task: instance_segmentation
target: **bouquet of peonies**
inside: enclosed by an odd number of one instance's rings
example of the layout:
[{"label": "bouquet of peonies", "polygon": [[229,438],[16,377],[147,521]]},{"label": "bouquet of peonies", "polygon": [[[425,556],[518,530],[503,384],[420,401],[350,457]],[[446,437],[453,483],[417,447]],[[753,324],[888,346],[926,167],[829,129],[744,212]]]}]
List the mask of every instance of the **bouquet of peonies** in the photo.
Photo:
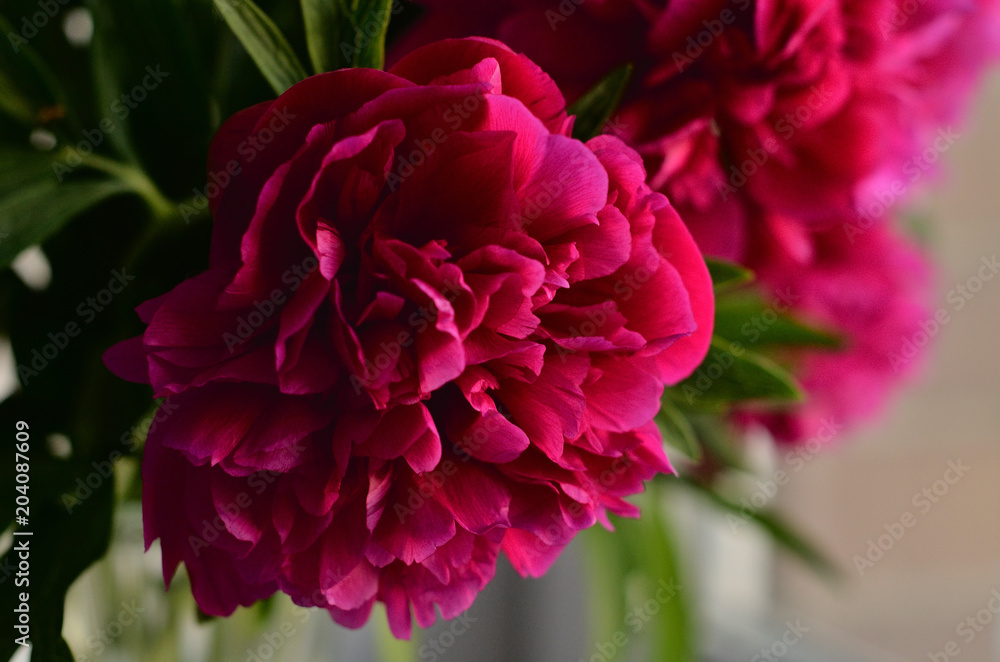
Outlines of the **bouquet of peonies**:
[{"label": "bouquet of peonies", "polygon": [[[1000,3],[989,0],[496,0],[490,3],[311,0],[254,4],[249,0],[94,0],[83,7],[15,1],[0,19],[10,45],[0,57],[0,296],[19,381],[0,406],[30,438],[32,518],[14,526],[34,536],[32,619],[24,633],[39,659],[71,659],[61,632],[66,589],[107,549],[115,506],[140,498],[146,547],[158,540],[166,582],[183,566],[202,617],[223,617],[280,592],[350,628],[362,627],[380,602],[395,638],[468,610],[504,556],[521,576],[542,576],[577,534],[598,525],[610,531],[589,548],[623,577],[638,572],[652,583],[677,569],[657,489],[675,484],[692,488],[723,509],[741,512],[719,479],[745,470],[743,437],[763,427],[779,443],[832,442],[874,415],[920,359],[902,346],[931,316],[929,258],[907,235],[900,207],[935,178],[978,78],[1000,48]],[[824,558],[769,512],[751,513],[778,541],[820,568]],[[696,653],[687,614],[663,612],[678,621],[657,659],[692,660]],[[79,549],[71,563],[59,551],[69,541]]]}]

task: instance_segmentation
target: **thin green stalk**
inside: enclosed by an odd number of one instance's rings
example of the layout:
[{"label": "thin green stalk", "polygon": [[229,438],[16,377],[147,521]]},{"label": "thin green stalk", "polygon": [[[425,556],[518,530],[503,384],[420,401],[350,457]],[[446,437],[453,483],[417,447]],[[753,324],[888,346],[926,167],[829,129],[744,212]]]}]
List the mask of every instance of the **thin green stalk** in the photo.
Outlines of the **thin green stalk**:
[{"label": "thin green stalk", "polygon": [[[155,219],[160,222],[164,222],[177,215],[177,206],[166,197],[149,177],[140,168],[95,154],[85,155],[79,154],[84,166],[104,172],[122,181],[127,184],[146,201],[153,213]],[[63,154],[69,155],[68,148]]]},{"label": "thin green stalk", "polygon": [[387,617],[383,610],[381,619],[377,616],[374,620],[375,624],[375,643],[379,658],[383,662],[414,662],[417,658],[417,639],[420,633],[415,631],[409,641],[395,639],[388,625]]}]

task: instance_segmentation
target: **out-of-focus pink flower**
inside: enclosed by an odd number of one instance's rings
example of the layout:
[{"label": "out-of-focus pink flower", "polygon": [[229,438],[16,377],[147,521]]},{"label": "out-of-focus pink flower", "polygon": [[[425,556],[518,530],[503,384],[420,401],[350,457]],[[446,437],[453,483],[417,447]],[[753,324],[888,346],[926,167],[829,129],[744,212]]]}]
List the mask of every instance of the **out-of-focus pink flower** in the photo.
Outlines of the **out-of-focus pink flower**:
[{"label": "out-of-focus pink flower", "polygon": [[[764,273],[762,289],[801,278],[819,298],[798,312],[816,316],[849,339],[845,353],[798,353],[800,375],[810,398],[800,417],[769,417],[778,436],[788,440],[807,432],[816,412],[835,412],[844,422],[867,417],[884,399],[899,375],[887,367],[889,349],[914,322],[925,266],[879,226],[892,224],[893,208],[929,181],[944,153],[958,137],[952,125],[960,120],[969,95],[984,68],[1000,52],[1000,3],[995,0],[674,0],[666,2],[591,0],[582,3],[539,0],[512,0],[475,4],[446,0],[422,0],[429,13],[398,47],[400,53],[432,35],[494,34],[543,65],[571,100],[627,61],[635,65],[635,78],[609,128],[641,153],[653,188],[667,194],[705,253],[736,261]],[[849,292],[839,290],[848,279],[853,283]]]},{"label": "out-of-focus pink flower", "polygon": [[792,302],[797,316],[824,328],[832,329],[842,337],[843,348],[835,351],[791,350],[785,358],[796,366],[796,375],[809,395],[807,402],[782,412],[741,411],[737,418],[744,423],[761,422],[782,442],[797,442],[817,438],[822,442],[831,441],[831,433],[856,426],[880,413],[894,385],[915,373],[922,363],[922,350],[934,336],[934,312],[931,308],[931,267],[919,249],[895,234],[887,225],[879,225],[849,238],[841,227],[806,233],[795,238],[781,237],[782,229],[775,224],[775,236],[766,255],[759,256],[758,276],[763,289]]},{"label": "out-of-focus pink flower", "polygon": [[247,109],[226,122],[211,145],[210,169],[219,183],[209,269],[137,309],[146,332],[109,350],[105,361],[120,376],[153,385],[156,397],[169,397],[176,410],[149,435],[143,465],[145,542],[161,539],[165,577],[185,563],[200,607],[221,616],[281,589],[302,605],[325,607],[340,624],[360,626],[377,600],[385,603],[394,634],[409,637],[412,613],[422,627],[465,610],[492,576],[501,549],[522,574],[541,575],[576,532],[612,514],[637,514],[624,499],[657,473],[671,470],[653,419],[664,387],[689,375],[706,353],[713,317],[712,285],[696,244],[665,197],[649,189],[640,157],[614,136],[574,141],[560,91],[534,63],[496,42],[469,39],[439,42],[412,53],[387,72],[353,69],[310,77],[271,102]]},{"label": "out-of-focus pink flower", "polygon": [[983,66],[1000,51],[1000,4],[995,0],[720,0],[653,2],[626,0],[590,0],[584,3],[531,0],[471,4],[454,0],[422,0],[429,12],[395,50],[399,54],[431,37],[480,34],[497,37],[541,64],[571,100],[627,61],[636,64],[635,78],[610,129],[643,154],[652,187],[665,192],[690,226],[706,223],[712,229],[698,233],[703,248],[736,257],[758,225],[757,210],[776,213],[813,227],[825,227],[866,208],[881,188],[926,167],[921,157],[959,116]]}]

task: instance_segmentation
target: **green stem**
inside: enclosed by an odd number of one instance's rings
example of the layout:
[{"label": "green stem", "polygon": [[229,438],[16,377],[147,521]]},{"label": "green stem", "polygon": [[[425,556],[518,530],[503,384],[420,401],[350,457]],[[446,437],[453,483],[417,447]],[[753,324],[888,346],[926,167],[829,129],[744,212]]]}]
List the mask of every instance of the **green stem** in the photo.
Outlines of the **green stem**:
[{"label": "green stem", "polygon": [[126,183],[147,202],[157,222],[164,222],[177,215],[177,206],[166,197],[149,177],[139,168],[95,154],[81,155],[83,165],[106,173]]},{"label": "green stem", "polygon": [[641,538],[633,543],[638,551],[637,559],[650,587],[663,586],[660,582],[664,580],[670,582],[675,591],[663,601],[651,628],[652,632],[653,659],[669,662],[695,662],[698,658],[695,615],[690,602],[694,587],[687,584],[679,548],[679,541],[664,503],[664,488],[666,481],[654,481],[647,484],[646,492],[638,497],[636,503],[642,507],[642,519],[638,521]]},{"label": "green stem", "polygon": [[598,643],[612,640],[616,632],[625,626],[627,609],[626,600],[626,581],[629,571],[619,545],[620,541],[615,534],[596,525],[582,533],[581,538],[585,545],[587,576],[586,585],[588,589],[590,634],[587,641],[587,651],[591,651]]},{"label": "green stem", "polygon": [[384,662],[412,662],[417,659],[417,639],[419,632],[415,630],[409,641],[395,639],[389,627],[384,610],[380,617],[375,617],[375,643],[379,658]]}]

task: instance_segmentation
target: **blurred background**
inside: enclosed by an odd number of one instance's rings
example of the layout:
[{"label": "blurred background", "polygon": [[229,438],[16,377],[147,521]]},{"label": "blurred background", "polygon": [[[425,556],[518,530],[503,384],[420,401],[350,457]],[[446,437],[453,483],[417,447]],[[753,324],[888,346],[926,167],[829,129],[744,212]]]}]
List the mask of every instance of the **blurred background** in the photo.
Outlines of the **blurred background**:
[{"label": "blurred background", "polygon": [[[980,662],[1000,660],[1000,356],[1000,278],[989,280],[960,309],[948,292],[979,274],[982,264],[1000,253],[1000,203],[996,158],[1000,153],[1000,75],[987,79],[955,145],[946,153],[947,171],[912,208],[939,264],[937,304],[950,318],[937,334],[921,379],[906,389],[882,419],[814,454],[776,449],[764,435],[752,435],[749,443],[758,478],[749,480],[749,490],[786,515],[840,570],[839,578],[824,578],[778,550],[767,536],[667,483],[661,494],[675,528],[685,592],[692,603],[703,659],[724,662],[740,660],[880,661],[917,660]],[[522,580],[502,563],[496,579],[463,618],[437,624],[408,645],[389,641],[380,615],[360,632],[337,627],[323,612],[295,609],[283,595],[222,621],[199,622],[182,570],[169,592],[163,592],[158,546],[143,554],[139,504],[128,501],[116,511],[111,552],[72,586],[63,630],[77,660],[142,661],[365,660],[597,661],[650,659],[644,644],[656,622],[651,617],[671,601],[670,577],[664,577],[662,595],[638,596],[616,639],[599,636],[588,626],[590,616],[602,607],[592,585],[600,574],[586,554],[591,538],[578,539],[543,580]],[[1,347],[2,397],[13,392],[17,376],[8,345]],[[128,457],[119,461],[115,479],[122,493],[133,483],[139,462]],[[23,279],[45,278],[45,263],[28,255],[18,261]],[[780,470],[789,478],[773,490],[770,482]],[[11,545],[8,533],[0,549]]]},{"label": "blurred background", "polygon": [[[1000,78],[994,73],[985,83],[955,145],[946,155],[950,172],[927,193],[919,211],[929,219],[928,236],[939,265],[937,306],[948,311],[951,319],[934,341],[924,373],[879,422],[809,462],[778,496],[779,504],[845,571],[845,581],[832,591],[795,566],[778,561],[774,589],[779,610],[820,622],[907,659],[988,661],[1000,659],[1000,615],[989,611],[1000,606],[995,596],[1000,586],[1000,353],[996,350],[1000,325],[1000,279],[988,280],[960,311],[947,293],[976,275],[984,259],[1000,254],[1000,203],[996,159],[1000,151]],[[917,523],[863,576],[854,568],[853,555],[865,555],[869,540],[879,537],[907,511],[914,514]],[[933,493],[934,483],[945,478],[949,462],[960,461],[970,469],[941,496]],[[938,655],[950,641],[958,645],[947,658]],[[926,505],[922,492],[929,487],[937,501]]]}]

